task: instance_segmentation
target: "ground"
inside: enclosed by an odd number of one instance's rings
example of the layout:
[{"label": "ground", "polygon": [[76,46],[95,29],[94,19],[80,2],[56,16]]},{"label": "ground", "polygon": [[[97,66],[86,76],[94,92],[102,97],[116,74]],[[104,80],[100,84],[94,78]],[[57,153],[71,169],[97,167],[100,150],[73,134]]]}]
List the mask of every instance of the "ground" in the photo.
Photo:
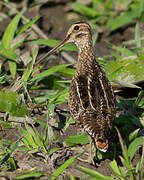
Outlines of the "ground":
[{"label": "ground", "polygon": [[[54,1],[56,2],[48,3],[40,8],[32,8],[28,10],[25,14],[29,19],[38,15],[42,15],[38,23],[37,23],[43,32],[47,35],[49,39],[63,40],[66,32],[68,28],[72,21],[71,20],[73,16],[76,17],[71,13],[67,13],[66,7],[65,5],[65,1],[61,2],[62,1]],[[31,156],[30,154],[19,151],[17,151],[12,155],[16,158],[17,166],[21,169],[29,169],[36,166],[39,170],[43,170],[49,172],[53,172],[59,165],[63,164],[66,160],[79,152],[84,148],[89,145],[85,145],[83,146],[78,146],[71,148],[64,148],[55,153],[50,157],[49,156],[47,162],[42,161],[38,156],[36,157]],[[98,41],[95,45],[95,53],[96,57],[100,57],[111,53],[111,50],[109,46],[104,40],[108,40],[114,44],[119,44],[123,41],[132,39],[134,35],[134,31],[132,27],[126,28],[121,29],[121,31],[115,32],[106,37],[102,34]],[[78,177],[84,174],[78,169],[78,165],[96,170],[104,175],[111,175],[111,171],[109,165],[110,159],[106,159],[100,162],[99,166],[94,166],[88,163],[84,163],[78,160],[77,160],[71,165],[67,171],[73,175],[73,176]],[[62,132],[60,127],[54,129],[55,134],[59,140],[59,143],[62,145],[65,139],[69,136],[79,134],[80,130],[80,126],[76,124],[69,126],[65,132]],[[56,123],[61,122],[61,125],[64,125],[68,109],[68,106],[65,102],[63,105],[57,106],[55,110],[55,114],[54,118],[56,118]],[[15,127],[10,129],[0,129],[0,139],[7,139],[15,141],[17,138],[17,133]],[[34,113],[34,116],[38,119],[46,123],[46,113],[40,109],[41,113]],[[0,22],[0,38],[5,29],[6,25],[10,22],[10,17],[5,20]],[[54,57],[55,60],[49,61],[47,65],[48,67],[59,64],[59,56]],[[47,52],[47,48],[43,46],[39,52],[41,52],[39,56]],[[30,92],[31,97],[35,97],[35,93],[40,93],[39,91],[35,92],[34,90]],[[78,54],[70,52],[69,56],[70,54],[75,60]],[[60,178],[64,179],[68,179],[68,176],[66,174],[62,174]],[[134,91],[130,98],[134,98],[138,93]],[[28,48],[26,44],[22,50],[24,53]],[[42,129],[39,125],[37,128],[41,134],[42,133]],[[126,91],[122,91],[122,94],[117,94],[120,96],[126,93],[127,89]],[[8,11],[4,7],[3,11]],[[127,99],[129,97],[122,97]],[[135,161],[137,158],[135,156]]]}]

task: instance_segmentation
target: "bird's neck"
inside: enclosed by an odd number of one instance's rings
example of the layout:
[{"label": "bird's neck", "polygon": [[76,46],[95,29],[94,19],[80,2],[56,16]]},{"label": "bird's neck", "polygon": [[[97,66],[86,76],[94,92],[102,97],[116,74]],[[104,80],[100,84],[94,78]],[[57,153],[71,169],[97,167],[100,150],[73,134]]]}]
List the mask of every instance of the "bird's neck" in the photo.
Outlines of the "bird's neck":
[{"label": "bird's neck", "polygon": [[89,41],[85,41],[80,43],[78,46],[78,56],[77,71],[78,73],[82,73],[86,74],[93,69],[93,65],[94,66],[96,62],[94,54],[93,45],[92,47],[92,42],[90,39]]}]

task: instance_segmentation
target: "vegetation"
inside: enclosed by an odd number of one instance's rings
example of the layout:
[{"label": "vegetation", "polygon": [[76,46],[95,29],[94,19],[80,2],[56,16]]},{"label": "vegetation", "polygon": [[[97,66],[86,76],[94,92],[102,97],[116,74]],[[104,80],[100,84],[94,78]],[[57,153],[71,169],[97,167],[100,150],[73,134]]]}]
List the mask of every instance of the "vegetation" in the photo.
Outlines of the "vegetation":
[{"label": "vegetation", "polygon": [[[10,128],[16,129],[17,141],[5,139],[0,139],[0,176],[17,179],[22,179],[34,177],[38,178],[42,176],[48,176],[50,180],[55,179],[61,175],[84,151],[77,155],[69,158],[52,173],[33,168],[23,171],[18,169],[13,153],[17,151],[21,151],[28,153],[32,156],[38,157],[44,162],[56,152],[67,147],[70,148],[88,143],[88,138],[86,133],[79,135],[67,137],[63,145],[61,145],[54,132],[54,128],[58,128],[57,124],[50,125],[50,121],[54,118],[54,111],[57,106],[67,102],[68,92],[68,86],[75,71],[71,64],[62,64],[55,66],[50,66],[46,71],[43,66],[35,67],[35,63],[38,53],[38,47],[43,44],[53,48],[60,41],[31,38],[31,33],[36,30],[34,24],[41,20],[39,16],[32,19],[27,19],[24,15],[24,11],[17,12],[5,29],[1,39],[0,48],[0,125],[3,130]],[[144,58],[142,29],[141,26],[144,20],[144,2],[140,0],[119,0],[115,1],[111,0],[106,1],[97,0],[93,0],[88,5],[76,2],[66,4],[71,10],[79,15],[79,19],[86,20],[92,25],[92,29],[108,36],[115,32],[132,25],[135,33],[134,38],[120,45],[115,45],[108,42],[112,50],[110,57],[108,56],[101,57],[98,59],[104,68],[113,86],[117,88],[121,87],[136,88],[139,92],[136,99],[131,100],[125,99],[121,99],[117,97],[116,102],[118,113],[114,123],[116,127],[112,129],[111,146],[111,151],[104,154],[98,151],[98,156],[99,160],[106,159],[111,159],[109,166],[113,174],[112,176],[105,176],[94,170],[79,166],[80,170],[86,174],[84,178],[109,180],[116,179],[144,179],[144,137],[142,130],[144,127],[144,91],[140,88],[138,82],[144,81]],[[33,51],[26,54],[17,53],[24,43],[33,43]],[[42,109],[46,109],[46,123],[31,114],[37,109],[42,112]],[[11,15],[10,7],[16,4],[9,1],[4,0],[0,2],[0,8],[5,7],[8,9],[9,15]],[[60,129],[65,132],[69,125],[76,123],[69,118],[69,114],[67,113],[65,124]],[[47,93],[31,95],[31,91],[36,91],[44,89],[48,89],[52,92]],[[67,45],[60,50],[71,51],[78,51],[74,45]],[[135,165],[133,165],[133,160],[136,154],[139,154],[139,158]],[[42,129],[43,134],[40,133],[35,125],[37,122]],[[39,5],[38,1],[34,1],[31,7]],[[70,179],[74,180],[76,177],[69,173]],[[0,21],[5,18],[4,14],[0,14]],[[48,80],[49,84],[43,83]]]}]

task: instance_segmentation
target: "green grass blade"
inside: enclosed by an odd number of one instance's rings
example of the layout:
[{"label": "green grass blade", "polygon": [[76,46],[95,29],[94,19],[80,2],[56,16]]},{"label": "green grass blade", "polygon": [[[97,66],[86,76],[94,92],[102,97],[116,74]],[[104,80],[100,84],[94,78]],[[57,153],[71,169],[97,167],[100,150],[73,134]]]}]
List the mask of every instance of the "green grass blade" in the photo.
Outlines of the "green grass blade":
[{"label": "green grass blade", "polygon": [[24,143],[26,139],[27,142],[26,145],[29,149],[30,150],[33,148],[37,149],[37,146],[30,132],[32,130],[28,128],[30,127],[26,126],[25,125],[26,129],[26,130],[20,127],[19,128],[19,129],[23,136],[25,140],[23,141]]},{"label": "green grass blade", "polygon": [[6,112],[10,113],[10,115],[19,117],[23,117],[27,115],[28,115],[28,110],[26,104],[22,103],[20,99],[20,97],[17,93],[13,92],[0,91],[0,111],[2,112]]},{"label": "green grass blade", "polygon": [[[54,47],[60,43],[60,41],[56,40],[51,40],[40,39],[36,40],[30,40],[33,42],[38,44],[39,45],[46,45],[52,47]],[[71,44],[68,44],[59,49],[62,50],[73,51],[77,51],[77,47],[75,45]]]},{"label": "green grass blade", "polygon": [[[4,47],[1,43],[0,48],[0,56],[2,56],[9,59],[16,61],[18,58],[18,56],[14,53],[12,49],[8,49],[4,48]],[[4,58],[4,60],[5,60],[5,59]]]},{"label": "green grass blade", "polygon": [[47,151],[44,143],[41,136],[40,135],[36,128],[32,127],[34,128],[34,131],[35,133],[33,137],[37,145],[41,148],[42,148],[45,153],[47,153]]},{"label": "green grass blade", "polygon": [[21,12],[14,17],[8,25],[3,35],[2,40],[2,45],[5,47],[3,48],[10,49],[10,46],[14,37],[15,32],[17,28],[19,21],[23,13],[23,11]]},{"label": "green grass blade", "polygon": [[28,35],[26,35],[22,38],[24,39],[18,39],[17,43],[13,46],[12,47],[10,50],[14,51],[13,52],[23,43],[25,43],[23,42],[27,39]]},{"label": "green grass blade", "polygon": [[34,140],[37,145],[37,147],[41,149],[46,153],[47,153],[47,150],[46,149],[43,141],[42,138],[36,128],[33,127],[33,129],[30,127],[32,131],[31,130],[32,136]]},{"label": "green grass blade", "polygon": [[12,92],[10,92],[0,91],[0,111],[3,112],[10,112],[14,103],[16,103],[16,101],[18,97],[18,95],[16,93]]},{"label": "green grass blade", "polygon": [[72,68],[67,68],[60,70],[60,74],[64,76],[66,76],[70,78],[72,78],[73,77],[76,70]]},{"label": "green grass blade", "polygon": [[121,171],[120,171],[118,166],[116,160],[114,160],[110,162],[110,166],[112,170],[116,177],[117,177],[121,180],[123,180],[123,178],[121,174]]},{"label": "green grass blade", "polygon": [[140,130],[140,128],[137,129],[132,132],[127,136],[126,140],[129,142],[137,138],[138,134]]},{"label": "green grass blade", "polygon": [[38,51],[36,48],[33,53],[32,60],[31,64],[30,65],[26,70],[25,68],[23,75],[21,79],[22,81],[27,82],[30,77],[31,74],[33,70],[33,66],[37,55]]},{"label": "green grass blade", "polygon": [[66,89],[62,90],[55,94],[55,97],[54,95],[52,99],[48,99],[51,100],[49,102],[53,104],[60,104],[68,101],[68,88],[64,88]]},{"label": "green grass blade", "polygon": [[1,166],[1,165],[5,163],[10,157],[10,153],[7,153],[7,154],[3,156],[0,160],[0,168]]},{"label": "green grass blade", "polygon": [[111,28],[112,32],[113,31],[121,27],[126,24],[130,23],[134,18],[138,17],[138,11],[134,10],[136,11],[127,11],[123,13],[119,16],[115,18],[110,18],[106,26],[107,28]]},{"label": "green grass blade", "polygon": [[137,138],[129,145],[128,152],[129,156],[131,160],[132,160],[132,159],[134,156],[135,152],[139,149],[143,142],[143,137],[142,136]]},{"label": "green grass blade", "polygon": [[77,180],[70,174],[69,178],[70,176],[70,180]]},{"label": "green grass blade", "polygon": [[138,1],[139,3],[138,4],[138,8],[136,7],[139,11],[138,12],[138,18],[140,19],[142,15],[143,17],[144,7],[144,1]]},{"label": "green grass blade", "polygon": [[35,134],[36,135],[34,131],[29,125],[25,124],[25,127],[27,131],[26,131],[28,135],[29,133],[29,138],[27,139],[32,146],[36,149],[37,149],[37,142],[34,140],[37,140],[37,138],[35,138]]},{"label": "green grass blade", "polygon": [[16,176],[15,178],[16,180],[20,179],[18,180],[25,179],[28,178],[26,179],[33,178],[39,178],[40,177],[45,173],[41,171],[37,172],[34,171],[32,167],[32,170],[31,170],[28,172],[22,175]]},{"label": "green grass blade", "polygon": [[17,148],[20,140],[17,140],[16,142],[11,145],[9,149],[9,153],[8,153],[4,156],[2,157],[4,158],[0,159],[0,166],[8,160],[11,155]]},{"label": "green grass blade", "polygon": [[25,139],[27,138],[22,138],[22,141],[25,146],[27,150],[31,150],[31,148],[29,142]]},{"label": "green grass blade", "polygon": [[40,16],[36,17],[29,21],[29,22],[22,26],[22,28],[17,31],[16,36],[18,36],[28,29],[29,27],[30,29],[31,25],[38,21],[40,17],[38,17]]},{"label": "green grass blade", "polygon": [[135,106],[140,107],[144,105],[144,102],[142,100],[144,96],[144,90],[143,90],[141,91],[140,91],[137,98],[135,102]]},{"label": "green grass blade", "polygon": [[54,66],[43,72],[39,74],[30,80],[33,81],[37,81],[35,80],[39,81],[44,78],[57,72],[65,68],[71,64],[61,64],[63,65]]},{"label": "green grass blade", "polygon": [[116,131],[117,130],[120,143],[123,153],[124,157],[127,158],[127,148],[123,141],[123,140],[120,133],[118,129],[116,127]]},{"label": "green grass blade", "polygon": [[15,78],[16,72],[16,62],[10,61],[8,61],[9,66],[12,77],[13,78]]},{"label": "green grass blade", "polygon": [[49,156],[50,156],[55,152],[61,149],[62,148],[56,147],[55,148],[51,148],[49,151]]},{"label": "green grass blade", "polygon": [[17,168],[16,164],[13,158],[9,158],[8,161],[10,168],[10,169],[14,170],[18,169]]},{"label": "green grass blade", "polygon": [[63,164],[59,167],[58,167],[56,171],[54,171],[50,177],[50,179],[48,180],[54,180],[67,168],[76,160],[76,157],[73,157],[69,159]]},{"label": "green grass blade", "polygon": [[101,174],[100,173],[95,171],[91,169],[86,168],[81,166],[79,166],[80,170],[81,170],[87,174],[95,178],[95,180],[114,180],[114,178],[110,176],[105,176]]},{"label": "green grass blade", "polygon": [[118,78],[118,77],[121,73],[121,69],[124,67],[122,66],[120,67],[114,71],[109,75],[109,80],[112,81],[113,81]]},{"label": "green grass blade", "polygon": [[124,178],[122,179],[125,179],[126,173],[125,168],[120,166],[119,165],[119,169],[121,173]]},{"label": "green grass blade", "polygon": [[135,36],[136,46],[137,48],[141,48],[141,35],[139,22],[136,23],[135,32]]},{"label": "green grass blade", "polygon": [[[140,60],[137,60],[137,58],[133,58],[133,59],[128,57],[127,59],[121,60],[121,59],[119,60],[108,62],[104,67],[109,77],[113,72],[116,72],[115,76],[112,76],[112,80],[118,81],[125,84],[125,85],[129,84],[127,85],[135,84],[135,82],[140,81],[144,79],[144,75],[143,71],[144,67],[144,62],[143,58],[140,62],[136,62]],[[118,70],[120,67],[121,69],[117,73],[117,68]],[[122,69],[121,67],[123,67]]]},{"label": "green grass blade", "polygon": [[23,136],[22,141],[26,147],[30,150],[31,150],[31,145],[28,140],[30,138],[31,138],[29,134],[28,134],[26,130],[20,127],[18,127],[19,130]]},{"label": "green grass blade", "polygon": [[82,133],[84,134],[74,136],[70,136],[66,139],[65,143],[69,146],[74,146],[80,144],[88,144],[89,142],[87,133]]},{"label": "green grass blade", "polygon": [[125,163],[127,168],[130,169],[131,169],[131,162],[128,155],[128,151],[126,145],[124,143],[120,133],[118,129],[115,127],[117,131],[120,143],[122,151],[123,156],[126,163]]},{"label": "green grass blade", "polygon": [[98,13],[95,9],[91,8],[90,8],[87,6],[81,3],[76,3],[78,2],[74,3],[71,3],[71,5],[74,11],[83,13],[84,14],[92,18],[94,18],[97,14],[98,16]]}]

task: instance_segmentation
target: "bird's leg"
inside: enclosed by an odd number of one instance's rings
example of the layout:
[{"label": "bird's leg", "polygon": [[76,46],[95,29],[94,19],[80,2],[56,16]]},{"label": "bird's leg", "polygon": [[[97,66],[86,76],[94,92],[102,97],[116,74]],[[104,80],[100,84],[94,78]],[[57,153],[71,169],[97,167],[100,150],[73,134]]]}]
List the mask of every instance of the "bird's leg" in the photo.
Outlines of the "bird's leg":
[{"label": "bird's leg", "polygon": [[93,152],[94,154],[93,149],[93,141],[91,137],[89,136],[88,135],[89,139],[89,153],[84,153],[88,155],[88,158],[86,159],[79,158],[77,159],[83,162],[86,162],[92,164],[94,164],[93,157]]},{"label": "bird's leg", "polygon": [[97,165],[97,168],[100,164],[100,161],[98,157],[98,151],[100,150],[97,149],[95,141],[93,139],[93,142],[95,150],[95,155],[93,159],[93,161],[96,167]]},{"label": "bird's leg", "polygon": [[92,157],[93,151],[93,139],[89,136],[88,135],[89,139],[89,144],[90,142],[89,147],[89,157],[88,158],[91,163],[93,163],[93,155]]}]

